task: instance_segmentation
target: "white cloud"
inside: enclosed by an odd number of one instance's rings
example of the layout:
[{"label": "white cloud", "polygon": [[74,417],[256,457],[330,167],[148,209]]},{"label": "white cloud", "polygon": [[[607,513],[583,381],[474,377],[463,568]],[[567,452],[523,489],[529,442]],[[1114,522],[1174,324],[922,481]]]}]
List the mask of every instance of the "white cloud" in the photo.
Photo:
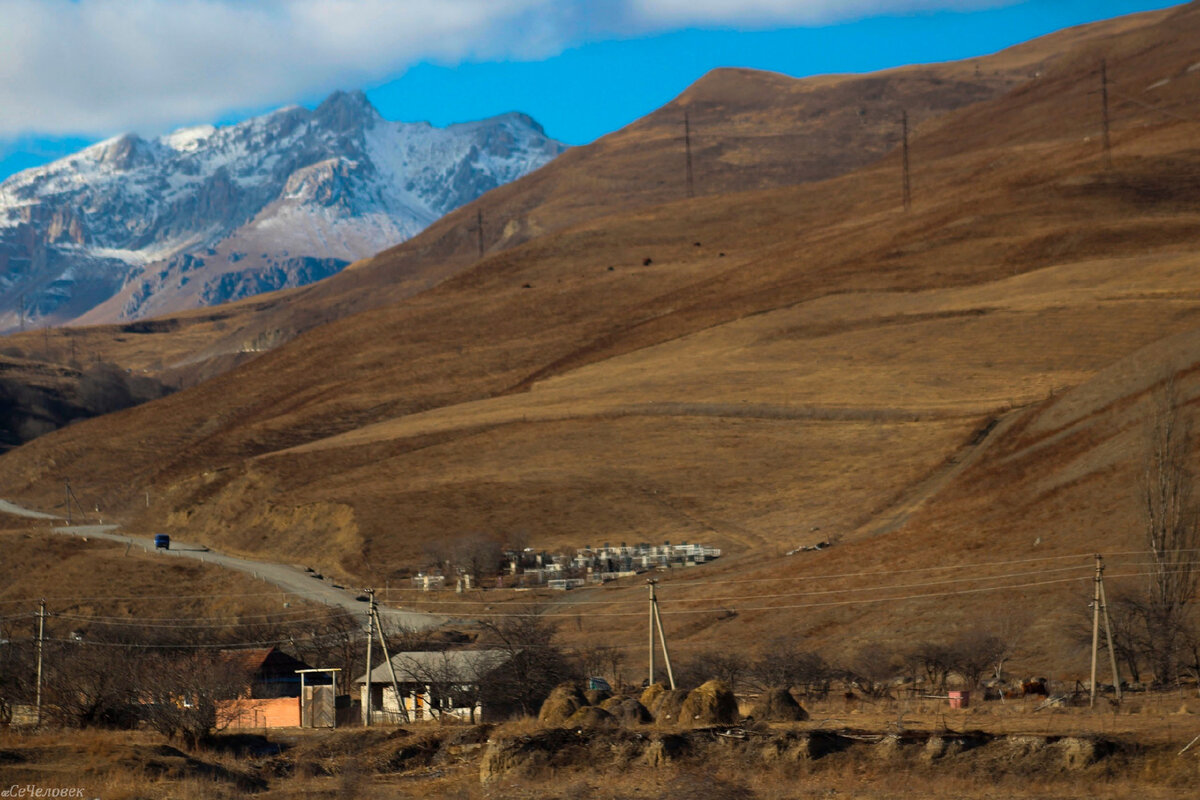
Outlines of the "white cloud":
[{"label": "white cloud", "polygon": [[1014,0],[630,0],[632,15],[648,24],[660,26],[693,25],[714,25],[747,26],[785,24],[808,25],[887,14],[947,10],[967,10],[1013,4]]},{"label": "white cloud", "polygon": [[0,0],[0,138],[24,134],[102,134],[132,129],[153,130],[192,121],[209,121],[236,110],[283,104],[341,87],[355,87],[384,79],[423,59],[453,63],[467,58],[546,57],[592,37],[643,33],[690,25],[751,26],[812,23],[884,12],[1001,4],[979,0],[649,0]]}]

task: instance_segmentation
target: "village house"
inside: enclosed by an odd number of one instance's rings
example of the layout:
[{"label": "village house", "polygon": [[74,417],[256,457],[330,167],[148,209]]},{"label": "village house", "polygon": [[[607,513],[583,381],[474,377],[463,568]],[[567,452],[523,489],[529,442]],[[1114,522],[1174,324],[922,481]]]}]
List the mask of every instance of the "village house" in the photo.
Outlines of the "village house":
[{"label": "village house", "polygon": [[373,667],[369,680],[365,673],[354,682],[360,687],[364,725],[368,707],[374,721],[394,723],[447,716],[470,721],[490,721],[507,715],[508,709],[497,708],[488,703],[484,689],[488,676],[508,664],[509,654],[502,650],[417,651],[397,653],[391,659],[399,697],[393,687],[392,671],[386,662]]},{"label": "village house", "polygon": [[[220,726],[232,729],[246,728],[257,729],[302,726],[302,709],[307,704],[310,709],[327,706],[331,727],[336,700],[331,678],[328,674],[321,674],[302,661],[272,647],[268,648],[223,651],[221,655],[237,670],[245,676],[245,681],[233,697],[217,702],[217,715]],[[326,713],[316,715],[318,719],[326,719]],[[307,680],[302,680],[302,673],[307,673]],[[309,725],[314,716],[309,713]]]}]

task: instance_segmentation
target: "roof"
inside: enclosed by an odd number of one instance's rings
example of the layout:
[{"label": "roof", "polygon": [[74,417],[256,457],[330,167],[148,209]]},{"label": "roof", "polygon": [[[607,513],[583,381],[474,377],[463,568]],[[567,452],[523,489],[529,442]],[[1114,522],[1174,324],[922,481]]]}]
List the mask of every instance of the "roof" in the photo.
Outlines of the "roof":
[{"label": "roof", "polygon": [[260,668],[275,649],[273,646],[269,648],[239,649],[235,650],[230,649],[221,651],[222,658],[250,673],[256,672]]},{"label": "roof", "polygon": [[[404,683],[471,683],[479,680],[484,674],[505,664],[511,657],[505,650],[454,650],[450,651],[416,651],[396,653],[390,660],[395,669],[397,681]],[[383,662],[373,668],[371,674],[371,684],[390,684],[392,679],[387,663]],[[367,683],[365,673],[354,682],[358,684]]]},{"label": "roof", "polygon": [[307,669],[309,665],[273,647],[267,648],[239,649],[221,650],[221,657],[251,675],[292,675],[299,669]]}]

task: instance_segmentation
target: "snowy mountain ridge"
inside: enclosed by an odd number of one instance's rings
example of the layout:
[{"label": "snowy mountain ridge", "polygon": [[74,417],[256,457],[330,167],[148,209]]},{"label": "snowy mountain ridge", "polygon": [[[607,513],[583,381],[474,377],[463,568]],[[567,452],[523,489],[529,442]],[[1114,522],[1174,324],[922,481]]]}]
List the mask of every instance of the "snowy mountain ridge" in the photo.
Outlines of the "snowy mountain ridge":
[{"label": "snowy mountain ridge", "polygon": [[538,168],[566,149],[520,112],[443,128],[384,120],[361,92],[336,92],[313,110],[292,106],[230,126],[195,125],[149,140],[128,133],[96,144],[51,164],[19,173],[0,184],[0,331],[27,325],[121,321],[237,299],[258,292],[320,280],[349,263],[410,238],[444,214],[490,190]]}]

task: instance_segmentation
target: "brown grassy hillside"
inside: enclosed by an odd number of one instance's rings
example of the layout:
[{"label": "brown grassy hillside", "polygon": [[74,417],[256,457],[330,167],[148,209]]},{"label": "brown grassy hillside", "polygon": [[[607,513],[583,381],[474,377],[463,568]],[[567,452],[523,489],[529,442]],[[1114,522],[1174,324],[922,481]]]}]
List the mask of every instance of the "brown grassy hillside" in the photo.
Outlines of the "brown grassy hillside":
[{"label": "brown grassy hillside", "polygon": [[[1018,620],[1031,643],[1073,651],[1067,627],[1096,545],[1133,549],[1128,513],[1120,510],[1137,457],[1136,438],[1069,409],[1102,408],[1149,385],[1127,365],[1160,358],[1169,344],[1187,366],[1199,358],[1187,334],[1200,323],[1200,282],[1195,245],[1200,229],[1200,153],[1188,103],[1200,90],[1200,7],[1195,5],[1053,37],[1045,44],[996,56],[996,67],[1037,73],[1014,88],[970,83],[975,63],[898,72],[882,82],[881,118],[893,116],[894,92],[927,116],[913,140],[915,207],[900,209],[898,160],[871,111],[850,156],[795,160],[790,133],[814,107],[837,117],[876,77],[798,82],[734,70],[713,74],[662,111],[480,201],[487,220],[502,203],[518,222],[503,246],[471,266],[461,216],[320,286],[261,304],[259,313],[281,332],[370,305],[182,393],[44,437],[0,459],[0,485],[14,497],[47,504],[64,476],[130,519],[169,525],[226,549],[287,560],[296,551],[367,577],[419,566],[426,544],[472,531],[522,536],[542,548],[645,539],[700,540],[726,547],[731,557],[696,574],[752,582],[753,592],[713,594],[712,585],[678,586],[673,631],[688,647],[726,636],[748,642],[792,632],[843,650],[847,628],[897,638],[954,629],[973,618]],[[996,578],[1056,566],[992,567],[969,572],[978,589],[1009,579],[1030,602],[1014,613],[1013,591],[831,606],[786,599],[800,577],[867,572],[820,590],[893,585],[895,598],[926,589],[930,576],[903,582],[897,570],[1082,554],[1045,589],[1038,578]],[[573,594],[596,620],[587,631],[616,638],[629,633],[641,589]],[[679,168],[664,166],[682,106],[711,139],[697,146],[697,198],[679,198]],[[1100,152],[1097,66],[1104,57],[1114,83],[1113,168],[1106,171]],[[775,557],[817,535],[841,538],[825,553]],[[1110,426],[1126,433],[1137,427],[1137,406],[1126,402]],[[755,120],[782,121],[770,137],[741,136]],[[148,511],[137,506],[148,487],[157,501]]]},{"label": "brown grassy hillside", "polygon": [[903,68],[870,75],[823,76],[798,80],[779,75],[740,69],[716,69],[658,111],[590,145],[574,148],[547,168],[493,192],[441,220],[418,238],[357,264],[341,276],[304,289],[282,291],[212,309],[200,309],[152,321],[12,334],[5,341],[29,357],[64,363],[74,351],[189,385],[231,368],[315,325],[408,297],[472,265],[477,260],[475,219],[483,213],[487,253],[497,253],[543,234],[620,211],[650,206],[685,197],[683,117],[691,118],[696,192],[705,195],[822,180],[870,164],[899,143],[899,113],[907,109],[913,125],[1014,88],[1079,43],[1152,24],[1163,12],[1120,19],[1058,33],[996,55],[965,62]]}]

